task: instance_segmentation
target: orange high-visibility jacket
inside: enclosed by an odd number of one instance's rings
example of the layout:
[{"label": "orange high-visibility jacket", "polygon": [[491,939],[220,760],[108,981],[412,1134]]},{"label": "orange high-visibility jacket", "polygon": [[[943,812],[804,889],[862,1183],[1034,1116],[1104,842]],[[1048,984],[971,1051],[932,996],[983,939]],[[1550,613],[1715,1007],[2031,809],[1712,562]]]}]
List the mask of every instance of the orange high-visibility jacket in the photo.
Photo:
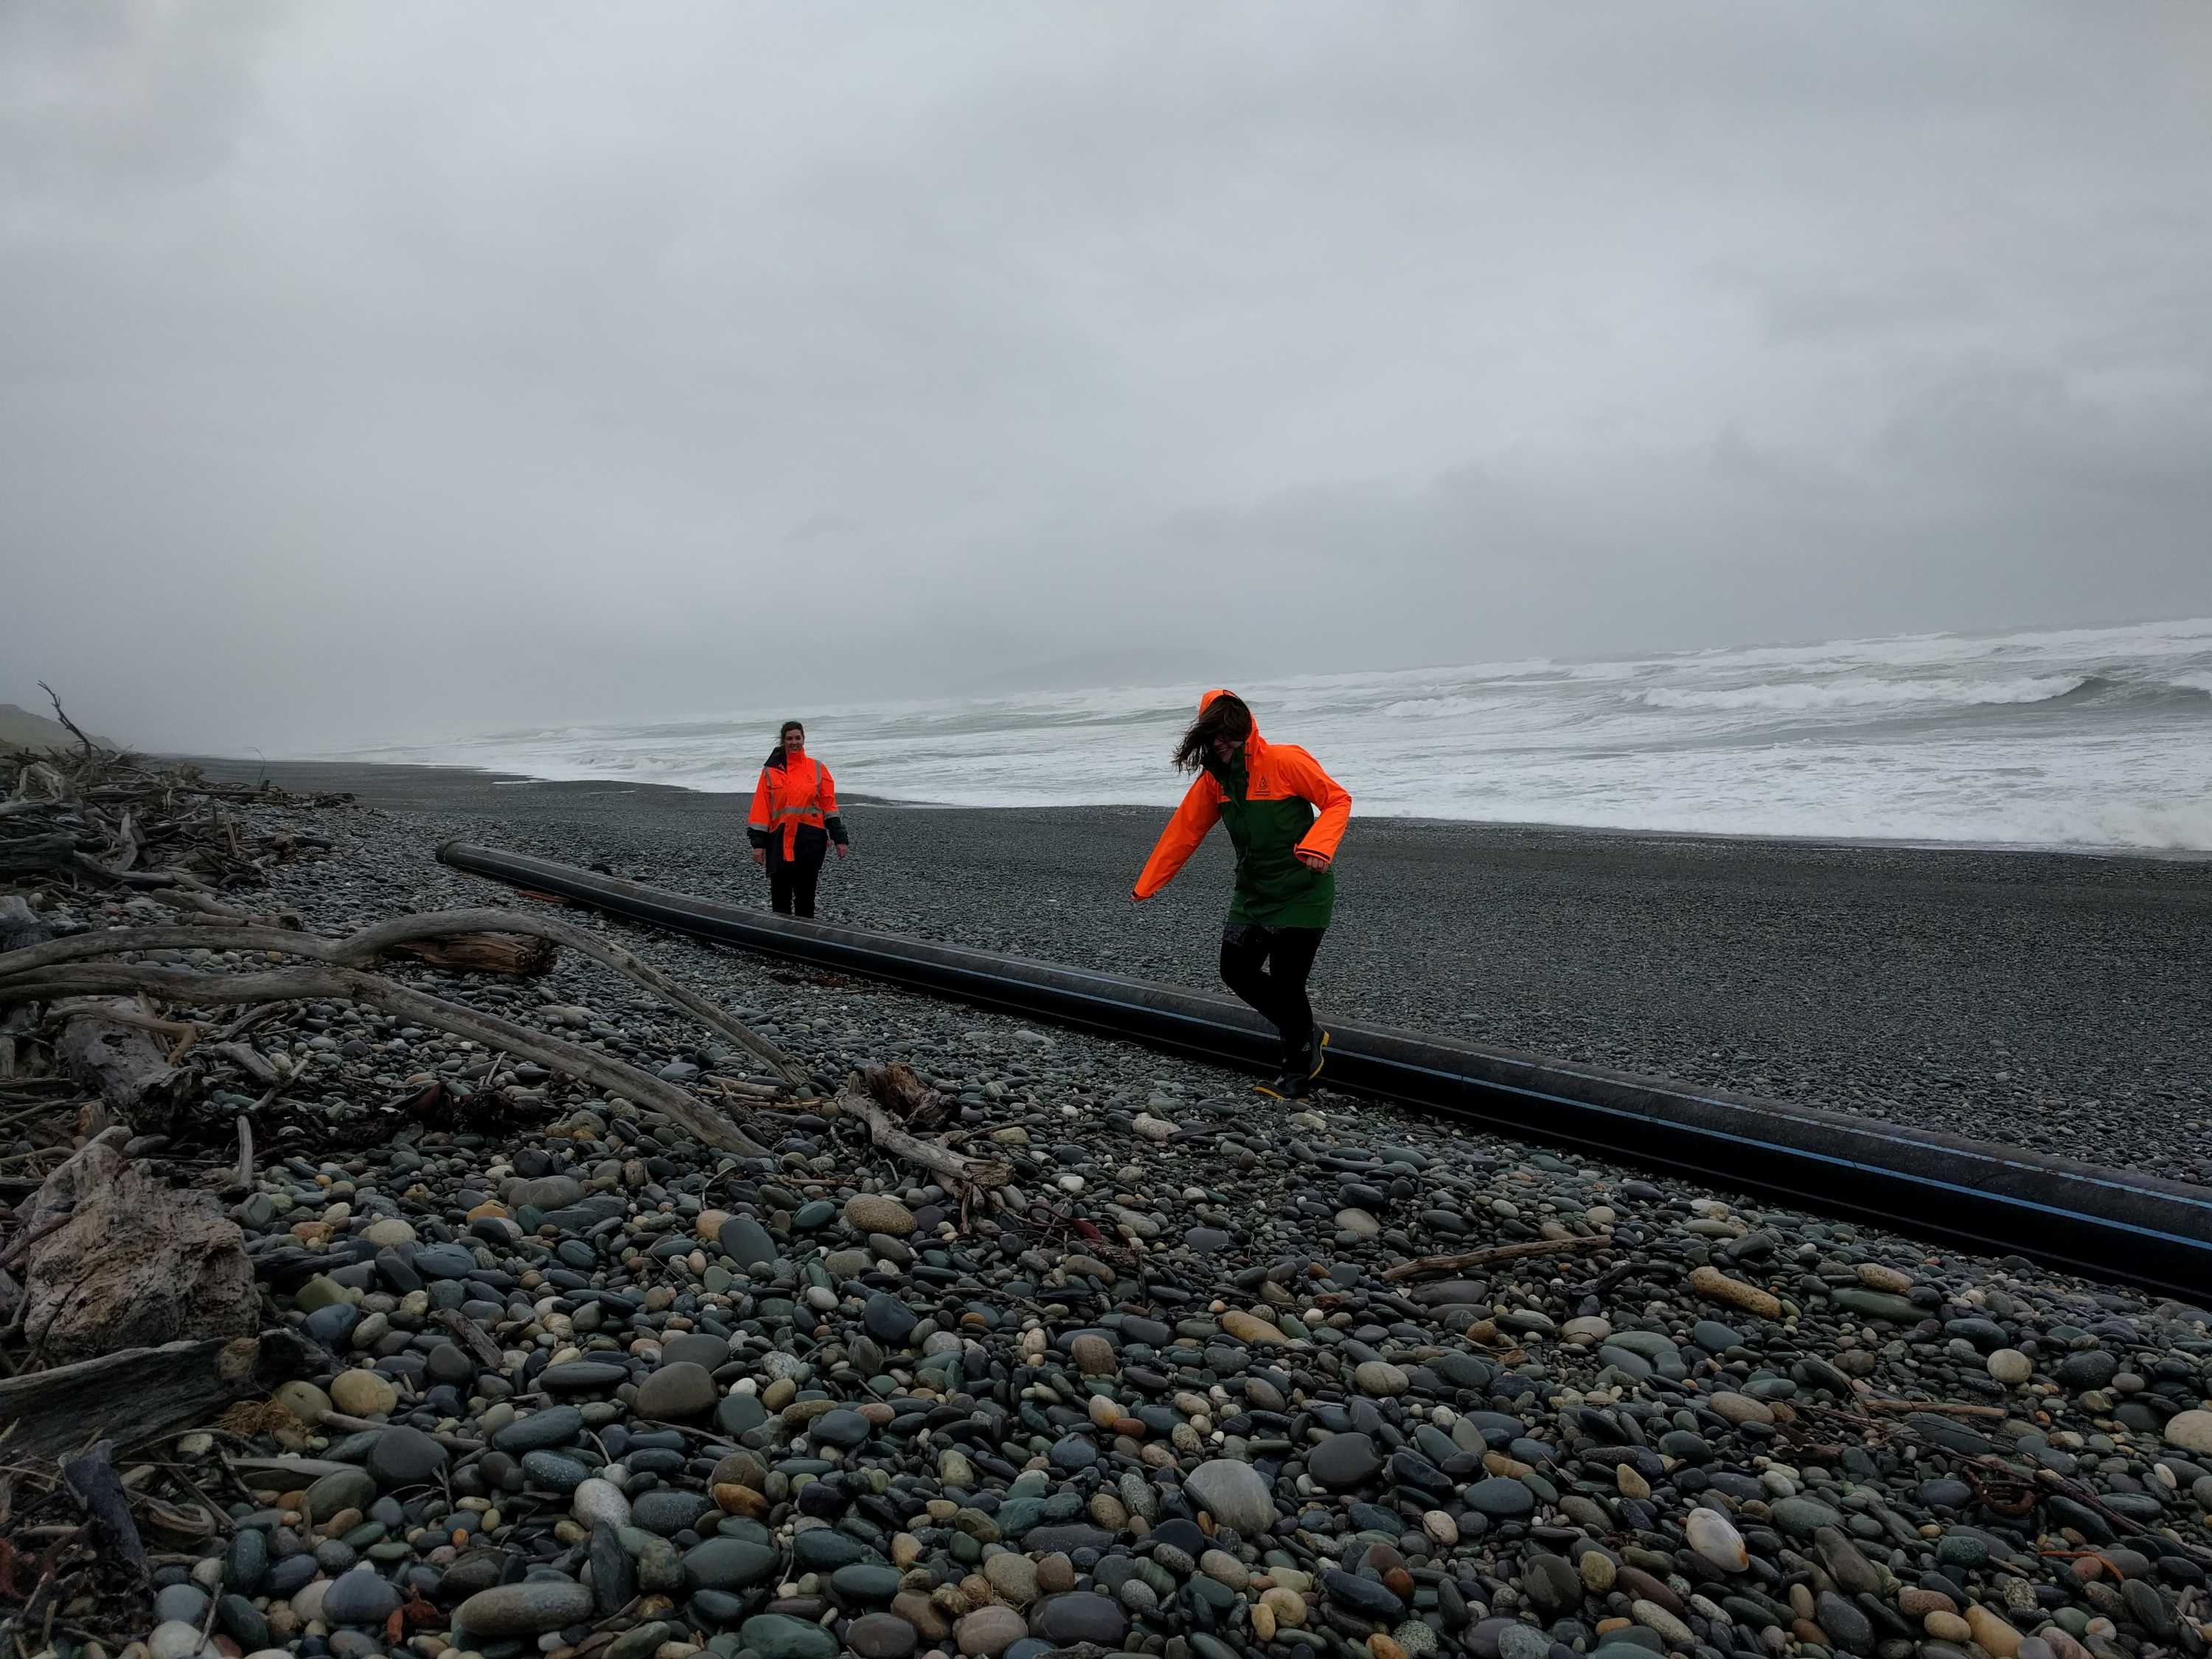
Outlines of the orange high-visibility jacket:
[{"label": "orange high-visibility jacket", "polygon": [[[1307,866],[1296,855],[1304,851],[1333,860],[1348,823],[1352,798],[1302,747],[1264,741],[1255,723],[1241,757],[1224,766],[1209,755],[1133,886],[1133,897],[1148,900],[1171,882],[1217,821],[1225,821],[1238,857],[1229,921],[1288,927],[1327,927],[1333,913],[1334,873]],[[1201,711],[1224,691],[1206,692],[1199,704]]]},{"label": "orange high-visibility jacket", "polygon": [[763,769],[749,813],[747,829],[751,845],[763,849],[779,840],[783,860],[794,860],[798,831],[802,826],[827,831],[829,839],[843,845],[848,838],[838,814],[834,781],[828,768],[809,755],[792,763],[781,755]]}]

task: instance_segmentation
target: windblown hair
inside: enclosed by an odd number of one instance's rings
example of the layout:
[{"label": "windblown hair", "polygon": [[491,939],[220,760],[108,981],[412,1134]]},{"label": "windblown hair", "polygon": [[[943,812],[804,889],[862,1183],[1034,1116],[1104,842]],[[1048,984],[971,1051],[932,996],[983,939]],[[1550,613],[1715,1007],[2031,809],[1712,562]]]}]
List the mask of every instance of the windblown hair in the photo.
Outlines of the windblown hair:
[{"label": "windblown hair", "polygon": [[1249,708],[1238,696],[1225,692],[1206,707],[1188,728],[1174,752],[1174,763],[1179,772],[1195,773],[1212,757],[1213,742],[1223,738],[1241,745],[1251,734],[1254,722]]},{"label": "windblown hair", "polygon": [[778,738],[764,764],[774,767],[781,767],[785,756],[783,739],[792,730],[799,730],[804,737],[805,731],[804,723],[793,719],[782,723],[779,728]]}]

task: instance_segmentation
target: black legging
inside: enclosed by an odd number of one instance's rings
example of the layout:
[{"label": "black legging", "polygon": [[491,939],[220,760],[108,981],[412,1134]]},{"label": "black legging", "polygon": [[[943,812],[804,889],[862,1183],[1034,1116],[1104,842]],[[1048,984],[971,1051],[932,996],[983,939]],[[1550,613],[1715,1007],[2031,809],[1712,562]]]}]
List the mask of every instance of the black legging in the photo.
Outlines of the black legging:
[{"label": "black legging", "polygon": [[793,860],[784,860],[781,836],[772,839],[768,848],[766,867],[769,881],[772,908],[775,913],[808,919],[814,918],[817,886],[827,851],[828,837],[823,830],[803,825],[796,832]]},{"label": "black legging", "polygon": [[1230,988],[1276,1027],[1283,1039],[1285,1066],[1295,1066],[1305,1059],[1315,1023],[1304,986],[1326,929],[1231,923],[1224,927],[1221,945],[1220,977]]}]

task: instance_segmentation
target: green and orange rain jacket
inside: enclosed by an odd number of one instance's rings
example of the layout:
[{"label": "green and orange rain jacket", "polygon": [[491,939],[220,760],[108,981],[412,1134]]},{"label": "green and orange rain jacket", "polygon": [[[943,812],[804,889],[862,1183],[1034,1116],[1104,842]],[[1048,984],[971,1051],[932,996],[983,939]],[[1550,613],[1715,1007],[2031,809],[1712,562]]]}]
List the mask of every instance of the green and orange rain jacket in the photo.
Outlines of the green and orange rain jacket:
[{"label": "green and orange rain jacket", "polygon": [[753,847],[763,849],[780,841],[782,860],[795,861],[798,831],[803,827],[825,831],[829,840],[843,845],[848,840],[838,814],[834,781],[828,768],[805,754],[794,763],[780,752],[763,769],[748,816],[748,838]]},{"label": "green and orange rain jacket", "polygon": [[[1225,823],[1237,854],[1229,923],[1322,928],[1331,921],[1335,891],[1333,869],[1316,870],[1298,860],[1297,853],[1317,854],[1333,861],[1349,820],[1352,798],[1302,747],[1265,742],[1255,723],[1241,757],[1224,765],[1211,754],[1160,838],[1133,890],[1138,901],[1152,898],[1173,879],[1218,820]],[[1225,692],[1217,688],[1200,698],[1200,711]]]}]

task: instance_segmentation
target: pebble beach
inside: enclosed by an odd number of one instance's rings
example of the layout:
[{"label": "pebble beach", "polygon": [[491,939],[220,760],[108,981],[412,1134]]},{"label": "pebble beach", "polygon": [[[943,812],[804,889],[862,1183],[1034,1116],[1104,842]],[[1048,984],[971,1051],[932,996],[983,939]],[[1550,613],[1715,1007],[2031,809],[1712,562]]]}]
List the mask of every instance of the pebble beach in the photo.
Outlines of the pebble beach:
[{"label": "pebble beach", "polygon": [[[1875,1656],[1877,1659],[2076,1659],[2203,1650],[2212,1623],[2212,1339],[2205,1310],[2054,1274],[2017,1257],[1979,1259],[1324,1093],[1296,1112],[1258,1103],[1242,1077],[1121,1044],[780,965],[574,912],[753,1024],[829,1082],[860,1062],[903,1059],[957,1103],[959,1131],[1014,1166],[1004,1206],[967,1214],[842,1116],[751,1112],[769,1159],[711,1152],[627,1103],[380,1014],[312,1004],[268,1048],[295,1074],[295,1123],[235,1208],[272,1322],[309,1336],[329,1363],[281,1393],[255,1461],[200,1436],[176,1454],[231,1497],[222,1535],[158,1566],[154,1659],[216,1650],[804,1659],[1136,1652],[1167,1659]],[[287,784],[356,789],[362,805],[313,814],[333,853],[279,870],[276,897],[327,933],[410,909],[516,901],[434,862],[436,842],[459,834],[704,891],[742,883],[727,799],[425,774],[271,769]],[[936,814],[854,806],[860,858],[824,880],[824,915],[1198,980],[1221,872],[1194,867],[1187,901],[1131,918],[1073,878],[1146,839],[1144,816],[1102,814],[1088,842],[1065,814]],[[1366,987],[1360,1012],[1422,1025],[1455,1006],[1534,1048],[1547,1028],[1647,1070],[1705,1040],[1728,985],[1681,986],[1675,1025],[1603,1024],[1567,999],[1577,954],[1504,1011],[1495,931],[1537,905],[1563,846],[1500,830],[1479,836],[1496,917],[1455,914],[1482,980],[1457,986],[1450,962]],[[425,989],[603,1047],[672,1082],[748,1079],[747,1061],[597,965],[568,957],[545,978],[505,981],[409,971]],[[2079,940],[2127,915],[2202,915],[2206,872],[2178,864],[2144,881],[2089,860],[1985,875],[1963,854],[1953,884],[2015,891],[2064,876]],[[1321,989],[1347,1006],[1380,945],[1351,878]],[[1596,868],[1692,881],[1703,847],[1605,842]],[[1355,827],[1391,869],[1447,862],[1425,826]],[[1844,860],[1857,892],[1927,879],[1901,852]],[[424,1127],[398,1106],[438,1081],[460,1127]],[[1463,1271],[1407,1264],[1515,1244],[1532,1251]],[[1783,848],[1772,880],[1842,854]],[[1750,1038],[1716,1060],[1781,1066]],[[1955,1068],[1939,1010],[1924,1052]],[[2033,1029],[2034,1009],[1992,1017],[2007,1035]],[[1658,926],[1615,892],[1625,928]],[[1941,1097],[1895,1089],[1898,1112]]]},{"label": "pebble beach", "polygon": [[[1311,981],[1320,1012],[1972,1136],[2212,1185],[2212,860],[1662,836],[1358,817],[1339,867],[1339,908]],[[1164,816],[1142,808],[950,810],[860,802],[847,807],[858,854],[823,874],[821,918],[1210,989],[1231,861],[1218,834],[1164,895],[1139,907],[1127,895]],[[423,862],[447,836],[611,869],[676,890],[766,907],[765,884],[743,850],[744,798],[645,785],[535,782],[448,769],[293,763],[268,775],[300,788],[349,788],[415,823]],[[225,763],[233,776],[259,776],[259,765]]]},{"label": "pebble beach", "polygon": [[939,6],[377,5],[0,0],[0,1659],[2212,1659],[2212,306],[2211,0],[2104,13],[2012,6]]}]

